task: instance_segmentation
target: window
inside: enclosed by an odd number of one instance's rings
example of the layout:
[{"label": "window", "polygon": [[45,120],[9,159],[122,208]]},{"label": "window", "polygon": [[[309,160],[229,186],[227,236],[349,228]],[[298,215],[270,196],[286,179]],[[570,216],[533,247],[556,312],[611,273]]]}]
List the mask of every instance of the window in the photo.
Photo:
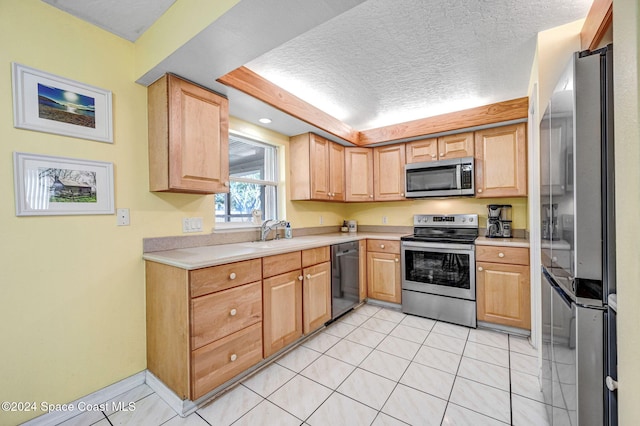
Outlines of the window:
[{"label": "window", "polygon": [[263,219],[274,219],[278,217],[277,205],[278,181],[277,147],[232,135],[229,136],[229,158],[230,190],[229,194],[216,194],[215,201],[215,208],[216,222],[240,222],[251,223],[253,218],[253,211],[260,210]]}]

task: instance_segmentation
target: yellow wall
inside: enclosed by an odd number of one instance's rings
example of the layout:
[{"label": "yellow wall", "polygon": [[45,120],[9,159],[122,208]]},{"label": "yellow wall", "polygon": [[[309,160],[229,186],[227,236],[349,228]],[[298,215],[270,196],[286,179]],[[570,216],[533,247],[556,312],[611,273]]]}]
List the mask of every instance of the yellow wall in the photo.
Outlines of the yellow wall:
[{"label": "yellow wall", "polygon": [[[213,226],[212,197],[177,194],[153,194],[148,191],[146,89],[134,83],[134,45],[58,10],[38,0],[0,0],[0,92],[4,94],[0,107],[0,193],[4,194],[4,202],[0,204],[0,333],[0,401],[69,402],[146,369],[145,340],[144,266],[141,258],[143,237],[180,235],[182,216],[201,216]],[[114,162],[116,207],[130,208],[131,226],[117,228],[115,215],[15,217],[12,151]],[[113,91],[114,143],[110,144],[14,128],[11,95],[11,61]],[[0,411],[0,424],[14,424],[43,413],[8,413]]]},{"label": "yellow wall", "polygon": [[638,247],[640,236],[640,229],[638,222],[640,207],[640,87],[638,79],[640,68],[640,7],[637,0],[615,0],[613,13],[614,63],[614,102],[615,116],[616,170],[617,285],[618,299],[618,347],[619,413],[621,426],[637,424],[640,418],[640,308],[640,257]]},{"label": "yellow wall", "polygon": [[478,199],[474,198],[444,198],[442,199],[425,199],[397,202],[353,204],[348,204],[346,208],[347,219],[354,219],[363,225],[383,225],[383,217],[387,216],[387,225],[404,226],[413,226],[413,215],[418,214],[479,214],[479,227],[486,227],[488,204],[512,204],[512,228],[517,229],[528,229],[527,218],[527,198]]}]

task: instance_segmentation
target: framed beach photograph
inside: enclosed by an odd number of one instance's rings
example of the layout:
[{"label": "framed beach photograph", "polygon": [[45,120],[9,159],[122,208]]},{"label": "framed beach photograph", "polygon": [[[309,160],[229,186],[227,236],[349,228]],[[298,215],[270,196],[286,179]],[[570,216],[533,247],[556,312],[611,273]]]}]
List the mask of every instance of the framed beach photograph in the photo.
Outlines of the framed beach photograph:
[{"label": "framed beach photograph", "polygon": [[18,64],[13,62],[12,67],[13,89],[14,127],[19,128],[51,133],[73,137],[113,143],[112,108],[112,92],[54,75]]},{"label": "framed beach photograph", "polygon": [[16,212],[16,216],[56,215],[114,214],[114,186],[113,163],[70,158],[40,155],[18,152],[14,152],[14,177]]}]

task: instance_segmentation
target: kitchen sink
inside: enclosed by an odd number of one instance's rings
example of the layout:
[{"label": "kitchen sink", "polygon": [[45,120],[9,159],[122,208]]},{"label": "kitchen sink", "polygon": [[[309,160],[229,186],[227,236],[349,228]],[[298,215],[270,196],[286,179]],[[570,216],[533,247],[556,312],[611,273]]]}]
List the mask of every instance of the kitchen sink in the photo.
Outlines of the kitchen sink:
[{"label": "kitchen sink", "polygon": [[251,242],[241,243],[237,244],[244,247],[259,249],[273,249],[286,248],[292,246],[297,246],[315,242],[317,239],[302,237],[301,238],[285,239],[281,239],[265,241],[257,241]]}]

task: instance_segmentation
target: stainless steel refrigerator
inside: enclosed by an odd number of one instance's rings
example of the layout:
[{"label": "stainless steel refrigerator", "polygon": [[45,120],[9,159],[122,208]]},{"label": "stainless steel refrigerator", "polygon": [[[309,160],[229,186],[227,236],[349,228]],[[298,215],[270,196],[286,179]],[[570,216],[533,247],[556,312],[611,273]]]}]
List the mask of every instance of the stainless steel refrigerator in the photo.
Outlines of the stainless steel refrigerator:
[{"label": "stainless steel refrigerator", "polygon": [[615,230],[614,215],[612,45],[602,49],[575,53],[567,66],[554,91],[541,123],[541,163],[542,273],[543,361],[542,382],[549,419],[554,424],[586,426],[616,424],[615,396],[605,388],[605,378],[615,366],[608,365],[609,354],[616,342],[608,341],[610,324],[606,297],[615,291]]}]

